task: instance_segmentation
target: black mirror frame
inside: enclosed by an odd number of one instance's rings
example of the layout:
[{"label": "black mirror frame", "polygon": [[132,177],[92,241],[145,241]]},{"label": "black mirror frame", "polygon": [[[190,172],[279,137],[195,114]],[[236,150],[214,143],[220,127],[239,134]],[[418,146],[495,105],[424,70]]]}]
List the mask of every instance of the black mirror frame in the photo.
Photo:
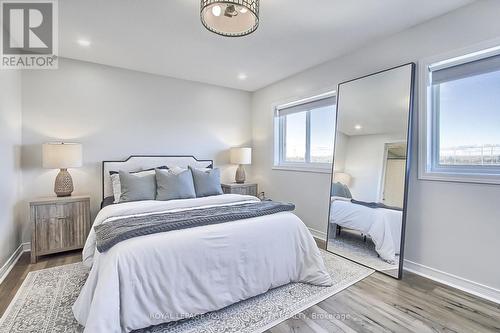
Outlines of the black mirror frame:
[{"label": "black mirror frame", "polygon": [[[402,221],[401,240],[398,273],[398,277],[379,271],[379,272],[385,275],[401,280],[403,276],[404,253],[406,229],[407,212],[409,185],[413,151],[413,121],[415,90],[416,63],[410,62],[387,69],[366,75],[342,82],[337,85],[336,101],[335,128],[335,143],[338,127],[338,108],[341,96],[340,91],[341,85],[382,73],[407,66],[411,65],[410,84],[410,92],[408,110],[407,149],[404,198],[403,207]],[[331,202],[329,198],[327,222],[326,243],[326,251],[345,258],[354,262],[354,260],[338,254],[332,251],[328,250],[328,245],[330,225]],[[334,144],[332,167],[330,177],[330,190],[329,197],[330,197],[334,173],[336,144]],[[360,264],[373,269],[373,268],[358,262],[356,263]]]}]

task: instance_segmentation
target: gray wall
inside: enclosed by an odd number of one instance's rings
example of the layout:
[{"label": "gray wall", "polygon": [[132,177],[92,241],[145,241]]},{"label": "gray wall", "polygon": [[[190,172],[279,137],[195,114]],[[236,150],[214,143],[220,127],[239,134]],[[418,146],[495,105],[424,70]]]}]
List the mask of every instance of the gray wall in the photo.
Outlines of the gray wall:
[{"label": "gray wall", "polygon": [[[333,60],[262,89],[254,94],[252,102],[253,120],[253,136],[255,152],[254,174],[261,187],[271,198],[296,202],[298,214],[310,228],[326,233],[329,196],[329,175],[325,174],[272,170],[273,158],[273,104],[302,98],[335,88],[337,83],[366,74],[467,46],[500,36],[500,1],[488,1],[484,0],[463,8],[367,46],[355,52]],[[413,170],[411,176],[406,244],[406,258],[414,262],[492,287],[500,288],[500,268],[498,264],[500,225],[500,186],[421,181],[417,179],[417,152],[415,139],[413,149]],[[417,126],[415,121],[415,138]]]},{"label": "gray wall", "polygon": [[[23,123],[22,128],[22,166],[24,181],[22,208],[27,207],[27,201],[34,197],[52,195],[53,183],[58,170],[46,170],[41,168],[41,143],[57,139],[83,143],[84,167],[71,170],[75,185],[75,193],[89,193],[92,197],[92,210],[95,216],[101,197],[101,160],[124,159],[132,154],[191,154],[199,158],[215,159],[216,166],[223,168],[223,179],[230,180],[234,175],[235,167],[227,165],[229,161],[227,149],[232,146],[251,144],[251,116],[250,111],[251,95],[245,92],[182,80],[153,75],[73,60],[61,59],[58,70],[34,71],[23,71],[22,78]],[[25,223],[23,240],[28,242],[30,233]],[[27,218],[27,209],[22,209],[22,214]]]},{"label": "gray wall", "polygon": [[0,173],[1,177],[0,192],[0,267],[2,267],[20,244],[20,230],[17,215],[17,209],[16,207],[21,185],[20,162],[21,128],[21,76],[19,72],[3,70],[0,73]]}]

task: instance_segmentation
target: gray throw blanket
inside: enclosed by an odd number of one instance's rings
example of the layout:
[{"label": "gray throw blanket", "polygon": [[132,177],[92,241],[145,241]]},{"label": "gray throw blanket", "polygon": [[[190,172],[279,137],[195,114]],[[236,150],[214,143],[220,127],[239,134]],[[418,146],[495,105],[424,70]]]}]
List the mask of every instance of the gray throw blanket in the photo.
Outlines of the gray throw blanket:
[{"label": "gray throw blanket", "polygon": [[371,208],[381,208],[393,210],[402,211],[402,208],[398,207],[390,206],[388,206],[382,203],[371,202],[367,202],[359,201],[354,199],[350,199],[352,203],[364,206]]},{"label": "gray throw blanket", "polygon": [[150,215],[142,216],[125,217],[99,225],[94,227],[96,233],[97,245],[98,252],[105,252],[118,243],[131,238],[152,234],[209,225],[234,221],[278,213],[278,212],[291,211],[295,210],[295,205],[269,201],[258,202],[226,206],[210,207],[176,212],[154,213]]}]

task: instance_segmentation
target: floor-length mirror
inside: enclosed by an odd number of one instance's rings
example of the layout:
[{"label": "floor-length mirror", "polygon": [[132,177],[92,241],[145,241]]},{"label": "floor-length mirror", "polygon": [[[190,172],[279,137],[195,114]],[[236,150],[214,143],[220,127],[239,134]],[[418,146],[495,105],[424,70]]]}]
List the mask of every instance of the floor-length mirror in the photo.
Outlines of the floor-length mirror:
[{"label": "floor-length mirror", "polygon": [[406,215],[406,200],[408,189],[409,155],[409,139],[413,93],[415,64],[408,64],[339,84],[333,165],[331,181],[330,207],[327,236],[327,250],[397,278],[401,277],[402,269],[404,234]]}]

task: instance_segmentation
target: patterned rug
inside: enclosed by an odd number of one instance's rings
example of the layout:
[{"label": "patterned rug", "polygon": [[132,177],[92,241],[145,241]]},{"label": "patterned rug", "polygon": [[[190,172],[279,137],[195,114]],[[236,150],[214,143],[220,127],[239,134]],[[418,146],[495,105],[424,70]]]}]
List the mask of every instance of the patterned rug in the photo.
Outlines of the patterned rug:
[{"label": "patterned rug", "polygon": [[[238,303],[217,311],[193,318],[148,328],[136,332],[147,333],[225,333],[232,332],[251,333],[262,332],[314,305],[372,274],[372,270],[337,256],[321,251],[327,268],[334,282],[332,287],[321,287],[298,283],[293,283],[271,290],[266,293]],[[72,314],[71,307],[86,279],[89,271],[81,263],[78,263],[30,272],[0,321],[0,333],[41,332],[83,332],[83,327],[79,326]]]},{"label": "patterned rug", "polygon": [[379,257],[375,249],[375,245],[371,239],[368,238],[365,243],[362,236],[347,231],[343,231],[340,235],[335,238],[330,239],[328,242],[328,250],[357,262],[361,263],[374,269],[380,271],[388,271],[397,270],[399,266],[399,255],[396,255],[396,264],[390,264]]}]

